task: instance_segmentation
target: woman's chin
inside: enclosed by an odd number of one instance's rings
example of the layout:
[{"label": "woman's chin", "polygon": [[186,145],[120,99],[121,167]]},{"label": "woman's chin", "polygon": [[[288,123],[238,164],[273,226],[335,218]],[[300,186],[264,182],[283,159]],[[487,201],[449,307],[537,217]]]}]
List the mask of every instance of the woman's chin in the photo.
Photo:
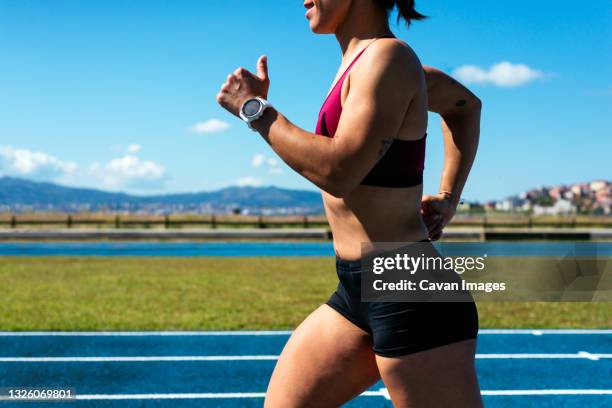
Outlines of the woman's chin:
[{"label": "woman's chin", "polygon": [[309,27],[313,33],[318,33],[318,24],[313,20],[315,19],[311,19],[307,22],[309,23]]},{"label": "woman's chin", "polygon": [[334,32],[333,30],[325,29],[327,28],[323,26],[316,21],[312,20],[309,21],[309,26],[312,32],[316,34],[330,34]]}]

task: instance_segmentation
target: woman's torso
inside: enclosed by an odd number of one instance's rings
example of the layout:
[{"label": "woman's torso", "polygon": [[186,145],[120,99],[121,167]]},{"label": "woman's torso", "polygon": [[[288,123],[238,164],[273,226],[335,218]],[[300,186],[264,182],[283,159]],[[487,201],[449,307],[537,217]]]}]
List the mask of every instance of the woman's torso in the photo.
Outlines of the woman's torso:
[{"label": "woman's torso", "polygon": [[[422,193],[422,184],[407,187],[383,187],[368,185],[360,185],[345,197],[339,198],[323,192],[324,206],[333,236],[335,251],[343,259],[351,260],[360,258],[362,242],[412,242],[421,240],[427,237],[427,230],[422,220],[420,212]],[[417,84],[414,79],[406,75],[405,82],[398,84],[398,89],[413,89],[413,93],[407,93],[407,97],[411,98],[410,105],[404,116],[401,126],[396,135],[385,135],[385,137],[407,141],[416,141],[424,137],[427,126],[427,92],[424,75]],[[338,85],[341,103],[343,103],[350,90],[351,71],[359,69],[357,60],[344,79],[343,83]],[[415,164],[406,162],[399,165],[413,166]],[[339,73],[345,72],[345,63]],[[339,75],[335,83],[343,78]],[[398,41],[385,39],[384,41]],[[372,48],[378,44],[371,44]]]}]

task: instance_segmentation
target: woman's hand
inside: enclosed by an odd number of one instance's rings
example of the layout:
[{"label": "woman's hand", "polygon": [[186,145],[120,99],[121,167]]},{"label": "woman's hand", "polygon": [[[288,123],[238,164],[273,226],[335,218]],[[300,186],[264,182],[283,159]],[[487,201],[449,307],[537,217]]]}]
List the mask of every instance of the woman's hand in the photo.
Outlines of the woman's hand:
[{"label": "woman's hand", "polygon": [[432,241],[436,241],[442,236],[443,228],[448,224],[455,214],[457,205],[451,198],[450,194],[440,193],[434,196],[428,195],[422,196],[421,213],[429,232],[429,237]]},{"label": "woman's hand", "polygon": [[226,81],[222,86],[216,97],[218,103],[232,114],[239,116],[239,112],[242,105],[245,101],[254,97],[262,97],[266,100],[270,83],[268,75],[267,60],[267,56],[261,56],[257,63],[257,74],[253,74],[244,68],[240,67],[227,77]]}]

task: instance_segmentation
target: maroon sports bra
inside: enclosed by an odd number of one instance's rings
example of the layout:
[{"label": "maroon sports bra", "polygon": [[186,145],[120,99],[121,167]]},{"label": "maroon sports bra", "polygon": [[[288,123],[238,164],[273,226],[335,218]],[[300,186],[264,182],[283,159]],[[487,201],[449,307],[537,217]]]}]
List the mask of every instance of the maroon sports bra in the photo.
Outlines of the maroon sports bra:
[{"label": "maroon sports bra", "polygon": [[[384,155],[370,171],[360,184],[365,185],[396,188],[416,186],[422,184],[425,154],[426,134],[423,138],[416,140],[409,140],[393,139],[390,147]],[[367,45],[353,60],[334,86],[321,107],[315,132],[319,135],[334,137],[337,129],[342,111],[341,96],[342,85],[351,68],[361,56],[367,48]]]}]

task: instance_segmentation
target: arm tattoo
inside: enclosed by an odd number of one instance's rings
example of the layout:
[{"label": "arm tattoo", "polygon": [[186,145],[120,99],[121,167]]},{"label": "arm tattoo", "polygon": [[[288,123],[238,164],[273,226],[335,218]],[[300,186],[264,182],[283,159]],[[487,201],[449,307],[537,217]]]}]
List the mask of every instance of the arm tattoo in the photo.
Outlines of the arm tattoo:
[{"label": "arm tattoo", "polygon": [[[466,105],[467,103],[468,102],[464,99],[459,99],[455,104],[456,107],[462,107]],[[460,85],[455,79],[451,78],[450,79],[450,83],[454,85]]]},{"label": "arm tattoo", "polygon": [[379,151],[378,158],[381,159],[386,153],[391,146],[393,142],[393,139],[383,139],[381,142],[381,147]]}]

